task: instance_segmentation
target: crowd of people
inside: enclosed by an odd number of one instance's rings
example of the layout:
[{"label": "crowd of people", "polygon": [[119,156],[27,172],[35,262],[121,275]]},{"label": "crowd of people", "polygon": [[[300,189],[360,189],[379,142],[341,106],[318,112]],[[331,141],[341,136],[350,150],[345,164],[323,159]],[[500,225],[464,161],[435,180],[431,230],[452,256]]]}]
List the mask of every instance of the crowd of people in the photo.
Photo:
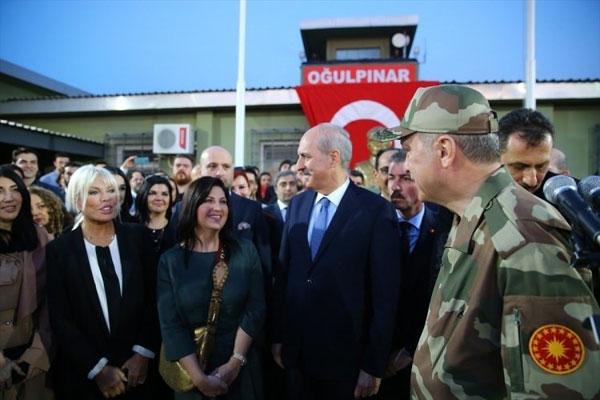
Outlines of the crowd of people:
[{"label": "crowd of people", "polygon": [[[143,173],[130,157],[119,167],[99,163],[83,165],[57,153],[50,173],[40,176],[37,153],[32,149],[16,148],[11,164],[0,165],[0,399],[255,399],[319,400],[363,398],[391,399],[536,398],[597,398],[600,394],[600,348],[586,319],[600,311],[592,282],[571,266],[570,224],[544,199],[542,184],[554,174],[569,173],[564,155],[554,148],[554,127],[541,113],[527,109],[514,110],[499,120],[481,93],[455,84],[418,89],[399,128],[368,134],[372,160],[351,170],[352,144],[346,130],[325,122],[309,129],[300,140],[297,160],[283,160],[274,176],[253,166],[235,167],[230,152],[219,145],[203,149],[197,161],[189,155],[175,155],[170,172]],[[402,148],[393,148],[393,139],[401,140]]]}]

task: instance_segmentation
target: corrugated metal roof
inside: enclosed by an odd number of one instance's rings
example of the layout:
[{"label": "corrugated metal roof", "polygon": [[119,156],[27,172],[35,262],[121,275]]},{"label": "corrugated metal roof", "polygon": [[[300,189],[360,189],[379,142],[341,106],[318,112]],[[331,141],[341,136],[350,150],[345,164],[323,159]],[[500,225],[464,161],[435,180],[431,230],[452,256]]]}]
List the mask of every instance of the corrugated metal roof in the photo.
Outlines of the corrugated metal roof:
[{"label": "corrugated metal roof", "polygon": [[[235,92],[235,89],[218,88],[220,89],[201,89],[193,90],[171,91],[138,92],[105,94],[96,94],[72,96],[48,96],[24,98],[12,98],[6,99],[0,102],[22,101],[35,100],[54,100],[94,98],[102,98],[124,96],[124,97],[135,96],[163,95],[182,94],[209,93],[222,93]],[[246,88],[246,91],[257,91],[291,89],[295,88],[292,86],[275,86],[273,87],[266,87]]]},{"label": "corrugated metal roof", "polygon": [[58,93],[64,94],[66,96],[56,96],[59,97],[82,95],[87,95],[90,93],[48,77],[28,69],[15,64],[3,59],[0,59],[0,73],[21,81]]},{"label": "corrugated metal roof", "polygon": [[[466,85],[487,84],[507,84],[524,83],[520,80],[495,80],[473,81],[456,81],[445,81],[440,83],[445,84],[462,84]],[[600,82],[600,78],[585,78],[583,79],[553,79],[537,80],[536,83],[593,83]]]},{"label": "corrugated metal roof", "polygon": [[[43,98],[5,102],[0,102],[0,115],[10,119],[16,116],[106,112],[120,113],[125,112],[181,110],[220,109],[236,107],[236,92],[232,90],[212,91],[165,92],[91,96],[64,98]],[[600,79],[588,80],[554,81],[539,81],[536,87],[536,98],[541,101],[548,100],[586,100],[600,99]],[[295,89],[291,87],[286,88],[254,88],[245,92],[245,99],[247,108],[262,107],[295,107],[301,104]],[[459,82],[480,91],[489,101],[518,101],[524,99],[526,88],[524,82],[489,81],[484,83],[474,82]]]},{"label": "corrugated metal roof", "polygon": [[103,142],[81,137],[74,134],[59,132],[47,129],[29,125],[24,124],[8,120],[0,119],[0,125],[8,126],[17,128],[29,131],[42,133],[71,139],[103,145]]},{"label": "corrugated metal roof", "polygon": [[[216,89],[201,89],[193,90],[171,91],[137,92],[104,94],[97,94],[70,96],[49,96],[22,98],[11,98],[0,101],[0,103],[6,103],[14,101],[28,101],[77,99],[98,98],[144,96],[183,94],[210,93],[224,93],[235,92],[235,89],[221,88]],[[468,85],[491,84],[517,84],[523,82],[518,80],[495,80],[473,81],[442,81],[441,84],[461,84]],[[537,80],[537,83],[595,83],[600,82],[600,78],[587,78],[585,79],[561,79]],[[268,86],[266,87],[261,87],[247,88],[246,91],[251,92],[274,90],[285,90],[294,89],[295,86]]]}]

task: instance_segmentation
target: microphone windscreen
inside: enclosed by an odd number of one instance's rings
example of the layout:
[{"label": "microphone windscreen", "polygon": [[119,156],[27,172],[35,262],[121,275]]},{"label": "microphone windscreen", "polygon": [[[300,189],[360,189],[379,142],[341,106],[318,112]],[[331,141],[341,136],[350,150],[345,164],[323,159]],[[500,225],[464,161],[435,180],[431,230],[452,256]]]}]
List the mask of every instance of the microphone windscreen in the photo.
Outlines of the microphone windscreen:
[{"label": "microphone windscreen", "polygon": [[589,202],[591,197],[596,191],[600,190],[600,176],[594,175],[586,177],[581,180],[578,185],[579,190],[584,199]]},{"label": "microphone windscreen", "polygon": [[577,187],[576,183],[574,179],[568,176],[558,175],[551,178],[544,184],[543,191],[545,196],[547,200],[556,205],[556,197],[558,193],[566,188],[570,188],[577,191]]}]

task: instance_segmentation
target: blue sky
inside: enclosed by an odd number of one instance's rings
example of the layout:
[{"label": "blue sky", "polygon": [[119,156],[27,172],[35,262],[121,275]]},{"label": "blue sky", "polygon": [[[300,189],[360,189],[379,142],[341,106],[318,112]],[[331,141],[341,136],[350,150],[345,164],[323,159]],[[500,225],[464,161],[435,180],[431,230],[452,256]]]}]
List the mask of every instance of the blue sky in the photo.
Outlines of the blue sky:
[{"label": "blue sky", "polygon": [[[182,90],[236,88],[238,0],[210,1],[196,0],[180,1],[76,0],[64,1],[0,0],[0,57],[81,89],[98,94]],[[315,0],[293,1],[248,0],[247,25],[246,87],[295,86],[300,80],[300,54],[303,50],[299,28],[301,20],[339,17],[416,15],[420,18],[414,45],[426,51],[426,62],[420,65],[420,79],[447,81],[522,80],[524,75],[524,2],[520,0],[496,1],[321,1]],[[600,78],[600,0],[562,1],[538,0],[536,17],[537,79],[573,79]]]}]

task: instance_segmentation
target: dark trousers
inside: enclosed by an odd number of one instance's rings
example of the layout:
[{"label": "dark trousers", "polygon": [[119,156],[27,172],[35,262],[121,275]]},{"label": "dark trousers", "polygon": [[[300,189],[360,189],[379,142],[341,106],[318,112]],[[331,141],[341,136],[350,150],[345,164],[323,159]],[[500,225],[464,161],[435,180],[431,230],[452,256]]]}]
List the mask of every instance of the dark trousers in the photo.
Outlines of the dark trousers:
[{"label": "dark trousers", "polygon": [[312,378],[301,371],[297,369],[286,369],[286,388],[287,396],[286,400],[354,400],[354,391],[357,382],[356,379],[348,380],[324,380]]}]

